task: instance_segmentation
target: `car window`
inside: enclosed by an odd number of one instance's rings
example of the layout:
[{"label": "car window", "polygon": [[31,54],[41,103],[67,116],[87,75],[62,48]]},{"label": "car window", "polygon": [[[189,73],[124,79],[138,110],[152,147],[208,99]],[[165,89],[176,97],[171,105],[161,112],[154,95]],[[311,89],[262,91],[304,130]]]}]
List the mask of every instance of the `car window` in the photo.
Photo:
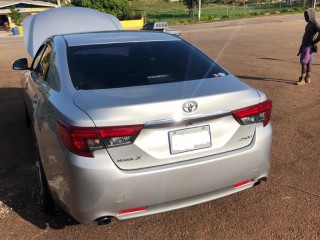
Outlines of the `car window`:
[{"label": "car window", "polygon": [[47,45],[44,51],[40,61],[38,67],[36,71],[37,74],[41,80],[45,81],[47,73],[49,69],[50,64],[50,60],[52,48],[50,45]]},{"label": "car window", "polygon": [[227,75],[227,72],[216,63],[196,48],[182,40],[164,41],[140,42],[122,43],[102,45],[86,46],[77,46],[68,48],[68,62],[72,81],[76,89],[102,89],[126,87],[166,83],[173,82],[196,80],[207,78],[212,78]]},{"label": "car window", "polygon": [[53,53],[51,44],[48,43],[47,45],[44,45],[39,49],[37,54],[32,64],[31,68],[33,72],[38,78],[38,79],[43,81],[47,83],[51,88],[57,91],[61,90],[60,89],[60,80],[58,72],[55,63],[54,58],[55,60],[55,54]]},{"label": "car window", "polygon": [[45,45],[42,45],[39,49],[35,57],[31,66],[31,69],[34,71],[36,71],[40,61],[45,48]]},{"label": "car window", "polygon": [[55,62],[56,57],[55,52],[51,50],[50,57],[49,68],[47,71],[47,72],[46,76],[44,80],[50,87],[56,91],[60,91],[60,78],[58,70],[57,71],[56,60]]},{"label": "car window", "polygon": [[153,30],[154,26],[154,23],[148,23],[147,26],[147,28],[145,29],[149,30]]}]

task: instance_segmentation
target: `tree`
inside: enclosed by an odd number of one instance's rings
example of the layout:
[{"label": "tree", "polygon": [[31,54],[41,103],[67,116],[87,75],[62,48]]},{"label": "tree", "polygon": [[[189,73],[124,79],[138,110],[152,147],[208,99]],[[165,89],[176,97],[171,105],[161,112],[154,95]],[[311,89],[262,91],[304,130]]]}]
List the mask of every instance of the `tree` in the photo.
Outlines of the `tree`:
[{"label": "tree", "polygon": [[19,10],[14,7],[12,7],[11,6],[9,15],[12,20],[12,22],[16,24],[17,26],[21,26],[22,24],[23,18]]},{"label": "tree", "polygon": [[71,0],[71,4],[75,6],[83,7],[95,9],[99,11],[108,13],[113,15],[122,20],[129,18],[132,11],[132,9],[128,1],[129,0]]}]

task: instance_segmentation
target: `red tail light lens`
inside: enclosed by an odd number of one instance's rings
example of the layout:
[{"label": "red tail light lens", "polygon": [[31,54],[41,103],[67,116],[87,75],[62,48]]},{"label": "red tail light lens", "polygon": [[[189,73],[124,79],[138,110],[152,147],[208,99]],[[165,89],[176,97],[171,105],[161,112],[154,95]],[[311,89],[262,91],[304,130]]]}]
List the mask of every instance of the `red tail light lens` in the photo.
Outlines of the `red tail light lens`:
[{"label": "red tail light lens", "polygon": [[78,127],[72,126],[62,122],[63,121],[57,120],[57,130],[60,138],[65,147],[71,152],[77,155],[87,157],[93,157],[92,151],[104,148],[100,138],[97,129],[94,127]]},{"label": "red tail light lens", "polygon": [[266,126],[269,122],[271,117],[272,101],[270,100],[268,100],[260,104],[261,108],[260,112],[264,114],[264,126]]},{"label": "red tail light lens", "polygon": [[123,145],[132,144],[140,132],[144,125],[121,126],[113,127],[104,127],[100,128],[90,127],[77,127],[69,125],[59,120],[57,122],[57,129],[60,139],[66,148],[71,152],[77,155],[87,157],[93,157],[93,151],[105,148],[104,146],[111,147],[119,146]]},{"label": "red tail light lens", "polygon": [[265,126],[269,123],[271,116],[272,101],[271,100],[267,100],[259,104],[240,109],[232,111],[234,116],[241,125],[246,125],[254,123],[263,122],[263,126]]}]

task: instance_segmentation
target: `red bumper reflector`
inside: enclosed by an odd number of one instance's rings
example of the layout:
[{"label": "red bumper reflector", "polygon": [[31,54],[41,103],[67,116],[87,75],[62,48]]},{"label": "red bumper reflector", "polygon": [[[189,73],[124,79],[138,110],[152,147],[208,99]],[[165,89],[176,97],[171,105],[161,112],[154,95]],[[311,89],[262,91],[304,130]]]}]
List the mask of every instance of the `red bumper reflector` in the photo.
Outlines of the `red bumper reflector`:
[{"label": "red bumper reflector", "polygon": [[121,210],[117,213],[120,215],[134,213],[144,211],[146,211],[148,207],[146,206],[144,206],[142,207],[133,208],[129,209]]},{"label": "red bumper reflector", "polygon": [[233,185],[234,188],[238,188],[243,186],[253,181],[251,180],[245,180],[247,181],[240,182]]}]

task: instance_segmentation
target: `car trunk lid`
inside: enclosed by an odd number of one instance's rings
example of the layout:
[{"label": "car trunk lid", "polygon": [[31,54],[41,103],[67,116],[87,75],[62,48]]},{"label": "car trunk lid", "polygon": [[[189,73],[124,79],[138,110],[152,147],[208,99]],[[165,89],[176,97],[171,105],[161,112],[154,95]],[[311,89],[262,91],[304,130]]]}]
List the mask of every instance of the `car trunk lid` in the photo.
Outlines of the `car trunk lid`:
[{"label": "car trunk lid", "polygon": [[54,35],[77,33],[90,32],[117,30],[123,30],[122,26],[119,20],[115,16],[95,10],[81,7],[61,7],[40,12],[34,15],[26,17],[23,21],[23,28],[24,42],[28,52],[32,58],[36,55],[37,50],[46,39]]},{"label": "car trunk lid", "polygon": [[[252,89],[231,75],[222,77],[181,82],[100,90],[80,90],[75,93],[74,98],[75,104],[89,115],[97,127],[144,125],[143,129],[132,144],[107,148],[108,153],[116,165],[122,169],[135,169],[156,166],[194,159],[230,151],[244,147],[250,144],[255,134],[255,124],[241,126],[233,116],[231,111],[259,103],[260,99],[258,92]],[[184,112],[183,105],[189,101],[197,103],[197,109],[192,112]]]}]

